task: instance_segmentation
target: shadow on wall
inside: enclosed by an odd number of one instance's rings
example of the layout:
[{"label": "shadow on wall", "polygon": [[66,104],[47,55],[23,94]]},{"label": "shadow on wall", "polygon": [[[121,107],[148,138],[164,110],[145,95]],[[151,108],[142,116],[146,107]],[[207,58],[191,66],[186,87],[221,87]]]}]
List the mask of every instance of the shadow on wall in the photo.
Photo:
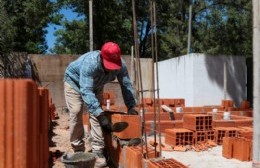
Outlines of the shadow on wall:
[{"label": "shadow on wall", "polygon": [[223,89],[223,100],[224,98],[224,66],[226,62],[227,85],[227,89],[226,98],[227,99],[231,98],[235,103],[237,107],[240,105],[241,101],[246,99],[245,93],[246,89],[246,66],[245,57],[239,56],[208,56],[208,54],[205,58],[206,66],[209,78],[216,83],[219,87]]}]

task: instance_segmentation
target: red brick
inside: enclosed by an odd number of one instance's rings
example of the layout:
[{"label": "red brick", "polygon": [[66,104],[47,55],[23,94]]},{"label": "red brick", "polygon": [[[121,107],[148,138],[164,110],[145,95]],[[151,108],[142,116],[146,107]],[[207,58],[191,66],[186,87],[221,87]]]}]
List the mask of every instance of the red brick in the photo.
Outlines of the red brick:
[{"label": "red brick", "polygon": [[222,156],[228,159],[231,159],[233,156],[233,146],[235,138],[233,137],[223,137],[222,152]]},{"label": "red brick", "polygon": [[122,139],[139,138],[141,137],[141,129],[140,116],[138,115],[129,115],[117,114],[113,114],[112,113],[111,118],[112,123],[121,122],[126,122],[128,123],[128,127],[122,131],[117,133],[116,132],[112,133],[119,138]]},{"label": "red brick", "polygon": [[146,167],[151,168],[167,168],[165,167],[172,168],[188,168],[188,167],[178,161],[174,159],[150,159],[147,164],[148,166]]},{"label": "red brick", "polygon": [[193,143],[193,132],[187,129],[181,128],[179,129],[166,129],[165,132],[165,143],[173,147],[175,146],[182,145],[192,145]]},{"label": "red brick", "polygon": [[207,131],[195,131],[194,133],[193,131],[194,139],[194,144],[197,144],[199,142],[206,142],[207,140]]},{"label": "red brick", "polygon": [[219,127],[214,129],[215,131],[215,142],[218,144],[222,144],[223,142],[223,137],[236,137],[238,133],[239,129],[234,127]]},{"label": "red brick", "polygon": [[183,127],[191,130],[198,131],[202,131],[211,130],[212,128],[212,116],[207,115],[203,114],[186,114],[183,116],[184,124],[183,122]]},{"label": "red brick", "polygon": [[128,168],[142,168],[143,166],[142,162],[142,158],[145,158],[146,156],[146,152],[149,152],[147,154],[148,158],[154,158],[155,156],[158,157],[159,155],[159,153],[156,153],[156,156],[154,149],[150,148],[148,148],[148,151],[146,151],[146,147],[144,145],[143,148],[143,153],[142,151],[142,147],[140,146],[127,146],[125,150],[126,150],[126,162],[125,167]]},{"label": "red brick", "polygon": [[235,127],[242,127],[247,126],[248,127],[253,126],[253,119],[249,119],[245,120],[235,120]]},{"label": "red brick", "polygon": [[153,99],[151,98],[144,98],[143,97],[144,105],[151,106],[153,105]]},{"label": "red brick", "polygon": [[21,156],[15,158],[15,167],[25,167],[30,168],[39,167],[39,161],[37,157],[39,150],[37,143],[39,143],[38,138],[39,140],[39,127],[37,127],[37,122],[39,125],[39,120],[37,120],[36,114],[39,113],[37,88],[35,84],[32,80],[14,80],[14,89],[15,93],[14,100],[15,103],[14,108],[14,128],[15,132],[14,143],[15,148],[14,151],[14,156]]},{"label": "red brick", "polygon": [[40,167],[43,168],[47,168],[48,166],[49,153],[48,134],[49,124],[50,120],[49,107],[49,90],[45,88],[38,88],[39,96],[39,101],[40,109],[39,107],[40,119],[40,142],[39,140],[40,146]]},{"label": "red brick", "polygon": [[1,79],[0,80],[0,94],[1,92],[0,101],[0,106],[2,109],[2,111],[0,113],[1,122],[0,123],[0,159],[1,157],[0,166],[2,168],[7,167],[5,163],[6,158],[5,153],[5,146],[6,148],[5,142],[6,144],[5,137],[5,133],[6,117],[6,97],[5,80]]},{"label": "red brick", "polygon": [[250,107],[250,102],[245,100],[243,100],[240,105],[240,109],[243,110],[249,109]]},{"label": "red brick", "polygon": [[252,144],[251,140],[249,140],[241,138],[236,138],[235,142],[234,140],[233,157],[236,159],[243,161],[250,161],[251,157],[250,155],[252,154],[250,154],[252,151]]},{"label": "red brick", "polygon": [[[153,121],[154,119],[154,112],[145,112],[145,117],[146,121],[150,121],[148,120]],[[170,120],[170,116],[168,112],[161,112],[160,115],[160,120]],[[156,114],[157,120],[158,118],[158,114]]]},{"label": "red brick", "polygon": [[175,105],[175,100],[173,99],[163,99],[164,105],[167,105],[169,107],[174,107]]},{"label": "red brick", "polygon": [[235,127],[235,121],[231,120],[226,121],[224,120],[213,120],[212,123],[213,128],[222,127]]}]

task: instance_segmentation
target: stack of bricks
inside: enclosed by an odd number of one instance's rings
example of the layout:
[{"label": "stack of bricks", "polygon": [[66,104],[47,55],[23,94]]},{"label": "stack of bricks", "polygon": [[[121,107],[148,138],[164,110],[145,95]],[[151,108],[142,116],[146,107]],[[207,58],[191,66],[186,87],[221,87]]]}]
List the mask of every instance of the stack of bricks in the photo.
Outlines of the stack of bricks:
[{"label": "stack of bricks", "polygon": [[[165,133],[166,128],[167,129],[174,128],[183,128],[183,121],[181,120],[182,116],[178,118],[179,114],[176,118],[176,115],[178,114],[174,113],[173,115],[174,119],[172,121],[171,116],[172,114],[170,114],[163,109],[164,108],[159,107],[160,113],[160,131],[159,128],[159,124],[158,119],[159,121],[158,105],[165,105],[174,111],[176,111],[176,107],[184,107],[185,105],[185,100],[180,98],[172,99],[156,99],[155,101],[151,98],[145,98],[143,99],[144,105],[144,111],[146,123],[145,127],[147,135],[151,135],[158,132]],[[156,124],[154,121],[154,114],[156,111]],[[140,107],[139,111],[142,108]]]},{"label": "stack of bricks", "polygon": [[20,167],[33,168],[37,167],[42,168],[47,168],[48,166],[49,153],[48,138],[49,112],[48,90],[43,88],[38,89],[36,84],[32,80],[24,79],[0,79],[0,93],[3,93],[0,97],[0,105],[2,109],[0,116],[2,120],[0,123],[0,159],[1,157],[0,167]]},{"label": "stack of bricks", "polygon": [[188,115],[184,115],[184,125],[183,123],[184,128],[192,130],[194,133],[194,144],[196,144],[200,142],[205,142],[209,140],[212,140],[212,136],[213,132],[212,127],[212,116],[207,115],[203,114],[186,114]]},{"label": "stack of bricks", "polygon": [[215,142],[218,144],[222,144],[224,136],[225,137],[237,137],[239,129],[240,128],[230,127],[218,127],[216,128],[215,129]]},{"label": "stack of bricks", "polygon": [[172,147],[179,146],[192,145],[193,143],[193,131],[186,129],[182,128],[178,129],[179,128],[175,128],[171,129],[166,129],[165,132],[165,143],[171,146]]},{"label": "stack of bricks", "polygon": [[121,145],[118,139],[113,136],[107,134],[105,138],[106,140],[107,149],[108,151],[110,160],[112,164],[116,167],[121,167],[130,168],[134,167],[141,168],[143,167],[143,163],[146,157],[151,158],[159,157],[159,152],[154,153],[156,152],[150,147],[149,146],[147,152],[145,146],[139,146],[141,145],[135,146],[133,146]]},{"label": "stack of bricks", "polygon": [[[139,156],[139,153],[142,154],[142,151],[135,150],[134,154],[128,152],[128,148],[132,148],[127,146],[127,143],[132,139],[136,138],[140,138],[142,137],[141,130],[141,119],[139,115],[130,115],[114,113],[107,113],[112,123],[113,124],[122,122],[127,124],[128,125],[123,131],[119,132],[113,132],[112,135],[108,134],[106,136],[106,141],[108,148],[108,152],[110,155],[111,162],[116,166],[121,166],[126,164],[136,164],[140,165],[142,161],[142,157]],[[136,158],[135,163],[131,159],[129,163],[128,162],[127,158],[133,158],[134,156],[135,160]],[[123,146],[122,143],[126,143]],[[138,155],[137,159],[135,154],[136,155]]]},{"label": "stack of bricks", "polygon": [[223,139],[222,152],[222,156],[229,159],[233,158],[238,160],[245,161],[251,161],[252,159],[252,140],[244,138],[238,137],[224,137]]}]

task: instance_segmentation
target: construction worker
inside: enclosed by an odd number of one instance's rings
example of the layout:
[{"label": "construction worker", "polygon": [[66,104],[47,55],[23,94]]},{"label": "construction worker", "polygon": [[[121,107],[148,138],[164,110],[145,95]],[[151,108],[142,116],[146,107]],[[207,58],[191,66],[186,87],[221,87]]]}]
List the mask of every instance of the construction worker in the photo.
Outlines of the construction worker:
[{"label": "construction worker", "polygon": [[101,106],[103,90],[105,84],[114,80],[117,78],[120,84],[123,97],[126,107],[127,105],[129,115],[137,115],[138,113],[135,109],[136,103],[131,82],[128,73],[125,62],[121,57],[121,51],[119,45],[113,42],[107,42],[102,46],[101,51],[97,50],[97,51],[88,52],[69,64],[65,72],[64,79],[64,88],[67,107],[70,113],[70,139],[71,145],[75,153],[76,152],[85,151],[84,135],[84,131],[82,119],[83,109],[83,101],[86,105],[89,113],[89,120],[91,127],[90,133],[93,139],[91,143],[92,149],[92,153],[96,153],[96,167],[103,167],[107,165],[106,159],[103,152],[105,146],[103,132],[101,131],[111,132],[113,131],[113,127],[104,112]]}]

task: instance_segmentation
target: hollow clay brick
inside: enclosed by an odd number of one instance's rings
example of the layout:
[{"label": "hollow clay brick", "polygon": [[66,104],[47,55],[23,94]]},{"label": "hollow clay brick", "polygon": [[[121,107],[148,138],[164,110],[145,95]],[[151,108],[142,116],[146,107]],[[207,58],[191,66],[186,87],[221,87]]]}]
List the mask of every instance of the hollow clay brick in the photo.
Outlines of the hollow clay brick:
[{"label": "hollow clay brick", "polygon": [[239,129],[234,127],[218,127],[216,128],[215,129],[215,142],[218,144],[222,144],[223,142],[223,137],[236,137],[238,134]]},{"label": "hollow clay brick", "polygon": [[250,161],[251,156],[250,156],[252,151],[251,148],[252,148],[251,144],[252,146],[251,140],[249,140],[242,138],[236,138],[235,142],[234,140],[233,157],[236,159],[243,161]]},{"label": "hollow clay brick", "polygon": [[233,137],[223,137],[222,152],[222,156],[228,159],[231,159],[233,156],[233,146],[235,138]]},{"label": "hollow clay brick", "polygon": [[[146,151],[146,149],[144,145],[143,148],[143,153],[142,151],[142,147],[140,146],[127,146],[126,149],[126,162],[125,167],[128,168],[142,168],[143,166],[142,162],[142,158],[145,158],[146,156],[146,152],[147,152],[148,158],[153,158],[155,157],[155,153],[154,149],[148,147],[148,151]],[[159,153],[157,153],[156,157],[160,156],[159,155]]]},{"label": "hollow clay brick", "polygon": [[213,128],[222,127],[235,127],[235,121],[231,120],[226,121],[224,120],[215,120],[212,122]]},{"label": "hollow clay brick", "polygon": [[173,99],[163,99],[164,105],[167,105],[169,107],[174,107],[175,105],[175,100]]},{"label": "hollow clay brick", "polygon": [[253,126],[253,119],[249,119],[245,120],[235,120],[235,127],[242,127],[249,126],[247,127]]},{"label": "hollow clay brick", "polygon": [[211,116],[204,114],[185,114],[183,118],[184,121],[183,126],[185,128],[196,131],[202,131],[211,130],[212,128],[212,116]]},{"label": "hollow clay brick", "polygon": [[150,159],[147,164],[147,167],[150,168],[167,168],[165,167],[172,168],[189,168],[180,162],[172,158],[170,159]]},{"label": "hollow clay brick", "polygon": [[0,94],[1,92],[0,101],[0,106],[2,110],[0,113],[1,122],[0,123],[0,157],[2,161],[0,163],[0,167],[2,168],[6,167],[5,160],[6,160],[5,151],[5,146],[6,148],[5,141],[5,133],[6,117],[6,96],[5,81],[7,80],[1,79],[0,80]]},{"label": "hollow clay brick", "polygon": [[206,142],[207,140],[207,131],[195,131],[193,132],[194,138],[194,144],[197,144],[199,142]]},{"label": "hollow clay brick", "polygon": [[25,167],[30,168],[39,167],[38,152],[39,154],[39,146],[37,145],[39,142],[39,126],[38,128],[39,121],[37,118],[37,113],[39,113],[38,100],[38,94],[36,84],[31,80],[14,80],[14,128],[15,132],[14,143],[15,148],[14,151],[14,156],[21,156],[14,159],[16,159],[14,167]]},{"label": "hollow clay brick", "polygon": [[192,145],[193,143],[193,132],[190,130],[182,128],[177,129],[177,128],[175,129],[166,129],[165,132],[165,143],[173,147],[175,146],[182,145]]},{"label": "hollow clay brick", "polygon": [[6,100],[5,104],[6,108],[6,118],[5,137],[5,141],[6,162],[6,166],[14,167],[15,165],[15,155],[14,151],[16,147],[15,144],[15,140],[19,137],[18,139],[22,136],[17,136],[15,128],[15,114],[16,116],[14,109],[15,111],[15,100],[14,100],[17,96],[14,90],[14,80],[6,80],[5,84],[6,94]]},{"label": "hollow clay brick", "polygon": [[0,167],[12,167],[31,168],[40,167],[40,144],[40,127],[39,118],[40,120],[39,111],[39,98],[36,84],[32,80],[24,79],[1,79],[0,84],[0,89],[4,95],[3,94],[4,100],[0,98],[0,103],[4,108],[3,114],[2,112],[0,117],[3,117],[3,127],[0,128],[0,144],[4,146],[0,146],[0,155],[3,160],[0,162]]},{"label": "hollow clay brick", "polygon": [[128,123],[128,127],[122,131],[120,132],[114,132],[113,134],[119,138],[122,139],[140,138],[141,136],[141,129],[140,116],[138,115],[131,115],[117,114],[113,114],[112,113],[111,118],[112,123],[120,122],[124,122]]},{"label": "hollow clay brick", "polygon": [[[154,119],[154,112],[147,112],[146,111],[145,116],[146,121],[153,121]],[[160,120],[170,120],[170,117],[168,112],[161,112],[160,115]],[[158,112],[156,115],[158,121]]]},{"label": "hollow clay brick", "polygon": [[49,121],[50,117],[49,119],[49,90],[46,88],[38,88],[39,98],[39,113],[40,121],[39,119],[40,127],[40,142],[39,140],[40,146],[40,168],[46,168],[48,167],[49,151],[48,135]]}]

